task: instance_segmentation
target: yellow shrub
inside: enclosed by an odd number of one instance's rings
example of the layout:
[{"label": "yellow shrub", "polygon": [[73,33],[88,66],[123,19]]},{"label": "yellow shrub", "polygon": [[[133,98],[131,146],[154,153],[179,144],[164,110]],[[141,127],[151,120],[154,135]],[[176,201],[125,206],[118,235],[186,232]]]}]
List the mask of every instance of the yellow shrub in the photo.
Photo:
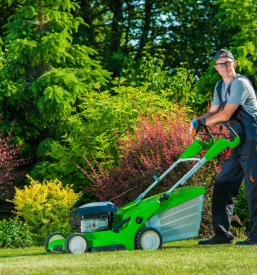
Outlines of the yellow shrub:
[{"label": "yellow shrub", "polygon": [[16,209],[15,213],[24,218],[25,222],[31,227],[34,233],[40,233],[44,235],[48,233],[48,229],[52,227],[52,225],[64,225],[69,223],[69,213],[81,195],[81,193],[75,193],[74,190],[67,186],[63,187],[61,182],[57,179],[50,181],[45,181],[41,183],[35,180],[29,176],[27,176],[30,180],[30,185],[25,187],[23,190],[16,188],[16,192],[13,200],[8,200],[14,204]]}]

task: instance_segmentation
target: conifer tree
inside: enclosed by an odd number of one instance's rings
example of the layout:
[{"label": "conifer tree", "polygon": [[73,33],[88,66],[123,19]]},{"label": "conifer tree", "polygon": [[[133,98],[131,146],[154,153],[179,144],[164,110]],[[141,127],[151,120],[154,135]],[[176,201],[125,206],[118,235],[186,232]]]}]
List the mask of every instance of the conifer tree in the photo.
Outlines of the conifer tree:
[{"label": "conifer tree", "polygon": [[[81,17],[74,18],[70,12],[79,6],[70,0],[17,0],[18,5],[17,13],[9,17],[8,22],[5,26],[6,30],[4,39],[0,70],[0,112],[4,112],[6,125],[16,119],[16,136],[19,135],[19,141],[25,142],[23,148],[29,156],[36,150],[40,142],[48,138],[58,139],[65,132],[61,123],[80,110],[78,106],[85,100],[85,94],[91,91],[95,82],[103,85],[108,81],[109,73],[101,68],[100,64],[92,59],[92,55],[97,54],[94,50],[83,45],[73,44],[72,33],[77,31],[79,25],[84,23]],[[6,0],[7,4],[11,6],[14,0]]]}]

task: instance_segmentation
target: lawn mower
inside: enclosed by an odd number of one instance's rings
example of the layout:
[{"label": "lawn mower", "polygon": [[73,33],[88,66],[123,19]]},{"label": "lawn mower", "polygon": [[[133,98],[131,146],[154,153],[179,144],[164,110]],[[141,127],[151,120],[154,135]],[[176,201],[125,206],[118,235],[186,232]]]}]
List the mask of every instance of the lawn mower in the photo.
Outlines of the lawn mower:
[{"label": "lawn mower", "polygon": [[[155,181],[141,194],[132,202],[120,208],[120,209],[111,202],[95,202],[86,204],[74,210],[71,214],[71,218],[76,225],[80,233],[71,234],[66,238],[63,234],[55,232],[49,235],[45,241],[45,248],[47,252],[56,252],[64,251],[68,253],[77,254],[88,252],[143,249],[141,250],[151,250],[160,249],[163,243],[196,237],[200,228],[200,224],[203,207],[205,188],[201,186],[183,187],[176,189],[179,185],[183,185],[194,173],[208,161],[218,155],[226,147],[235,148],[241,140],[227,123],[223,122],[219,124],[223,124],[229,131],[234,141],[229,138],[220,138],[216,141],[205,125],[205,134],[208,138],[207,143],[196,138],[193,143],[188,147],[177,161],[166,171],[160,176],[154,176]],[[186,161],[195,161],[197,162],[171,189],[166,192],[144,199],[145,195],[153,188],[180,163]],[[208,150],[202,158],[193,157],[204,149]]]}]

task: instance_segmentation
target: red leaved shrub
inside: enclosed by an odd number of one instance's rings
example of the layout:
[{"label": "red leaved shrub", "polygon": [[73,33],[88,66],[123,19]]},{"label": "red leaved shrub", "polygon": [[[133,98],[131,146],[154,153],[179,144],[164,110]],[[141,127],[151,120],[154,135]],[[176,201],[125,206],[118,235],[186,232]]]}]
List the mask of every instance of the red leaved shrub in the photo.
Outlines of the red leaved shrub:
[{"label": "red leaved shrub", "polygon": [[[14,188],[15,182],[22,179],[25,175],[24,171],[20,172],[16,169],[30,162],[30,159],[18,159],[18,154],[21,150],[21,145],[17,144],[11,146],[11,140],[13,132],[14,122],[12,128],[7,137],[6,138],[3,129],[0,135],[0,195],[0,200],[4,200],[7,198],[11,198],[14,193]],[[1,116],[0,119],[1,121]]]},{"label": "red leaved shrub", "polygon": [[[110,166],[104,170],[96,160],[96,167],[93,167],[86,158],[87,163],[91,168],[90,172],[82,170],[91,181],[92,183],[87,190],[95,195],[101,200],[109,200],[134,187],[139,186],[139,187],[126,194],[116,199],[115,203],[119,206],[126,204],[137,197],[137,195],[154,181],[153,175],[159,172],[162,173],[166,170],[176,161],[186,148],[191,144],[192,140],[185,132],[187,121],[187,115],[183,108],[178,108],[177,113],[163,114],[157,115],[156,111],[151,118],[149,112],[146,116],[142,116],[139,112],[139,125],[134,125],[135,131],[133,134],[128,131],[126,140],[122,140],[117,136],[121,158],[119,166]],[[155,189],[158,192],[167,190],[193,165],[190,163],[181,163],[178,167],[163,180]],[[149,180],[145,185],[138,186],[147,180]]]},{"label": "red leaved shrub", "polygon": [[[95,167],[85,158],[87,163],[91,169],[89,172],[77,167],[90,179],[91,185],[85,189],[97,197],[102,201],[109,201],[114,198],[114,203],[118,206],[125,205],[133,200],[154,181],[153,176],[158,172],[162,173],[168,169],[181,155],[194,140],[187,134],[187,125],[190,117],[183,106],[177,106],[177,112],[174,112],[157,114],[154,110],[153,115],[148,114],[144,116],[139,113],[139,123],[134,125],[134,134],[128,131],[126,140],[121,140],[117,135],[120,153],[120,161],[119,165],[111,165],[107,168],[103,169],[98,161],[94,158],[96,165]],[[212,226],[210,198],[212,194],[213,184],[220,171],[223,158],[220,154],[219,156],[209,162],[187,181],[186,185],[191,185],[206,186],[206,191],[202,223],[200,234],[205,235],[210,235]],[[192,168],[195,162],[182,162],[153,189],[148,196],[169,190],[184,174]],[[213,126],[210,131],[217,134],[221,133],[220,126]],[[119,197],[119,195],[129,190],[129,192]],[[223,133],[227,134],[226,129],[222,129]],[[202,139],[206,139],[203,135]]]}]

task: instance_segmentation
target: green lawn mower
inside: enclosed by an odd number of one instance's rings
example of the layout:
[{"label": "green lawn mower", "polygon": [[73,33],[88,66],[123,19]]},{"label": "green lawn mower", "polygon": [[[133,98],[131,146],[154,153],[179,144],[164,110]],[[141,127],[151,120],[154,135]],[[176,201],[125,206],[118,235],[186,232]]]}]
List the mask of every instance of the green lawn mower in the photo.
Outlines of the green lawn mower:
[{"label": "green lawn mower", "polygon": [[[209,138],[209,142],[204,142],[196,138],[176,162],[166,171],[160,176],[154,176],[155,181],[134,201],[118,209],[112,202],[96,202],[86,204],[74,210],[71,214],[72,221],[78,221],[77,226],[80,233],[71,234],[66,238],[62,233],[53,233],[48,236],[45,241],[45,248],[47,252],[56,252],[64,251],[68,253],[77,254],[88,252],[143,249],[141,250],[151,250],[160,249],[163,243],[190,238],[197,237],[199,231],[204,199],[205,187],[183,187],[176,189],[179,185],[183,185],[194,173],[208,161],[218,155],[221,151],[227,147],[233,148],[239,144],[240,140],[239,138],[230,126],[223,122],[221,124],[225,126],[229,131],[234,139],[233,142],[225,138],[220,138],[216,141],[205,126],[205,133]],[[144,199],[144,196],[181,162],[185,161],[197,161],[193,168],[184,175],[169,191]],[[201,152],[204,148],[208,150],[203,158],[194,158],[194,156]]]}]

